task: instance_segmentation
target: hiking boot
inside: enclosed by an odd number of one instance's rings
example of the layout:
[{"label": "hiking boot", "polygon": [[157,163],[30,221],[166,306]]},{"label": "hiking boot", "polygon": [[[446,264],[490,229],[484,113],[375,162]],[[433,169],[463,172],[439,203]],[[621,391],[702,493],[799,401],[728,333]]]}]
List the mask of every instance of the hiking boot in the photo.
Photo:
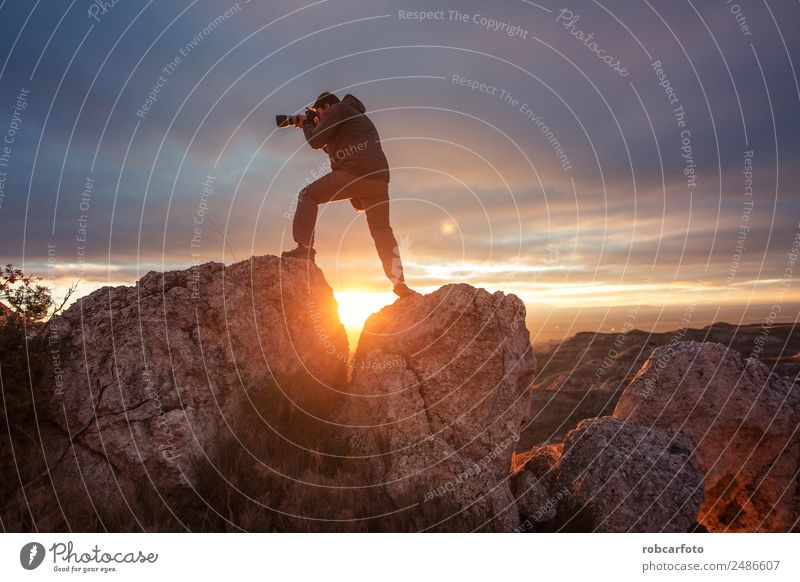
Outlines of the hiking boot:
[{"label": "hiking boot", "polygon": [[400,283],[394,286],[393,291],[397,296],[401,298],[410,296],[415,295],[420,295],[418,292],[411,289],[404,283]]},{"label": "hiking boot", "polygon": [[296,248],[290,251],[286,251],[282,252],[281,257],[284,258],[292,258],[307,259],[313,262],[315,257],[316,251],[311,246],[298,245]]}]

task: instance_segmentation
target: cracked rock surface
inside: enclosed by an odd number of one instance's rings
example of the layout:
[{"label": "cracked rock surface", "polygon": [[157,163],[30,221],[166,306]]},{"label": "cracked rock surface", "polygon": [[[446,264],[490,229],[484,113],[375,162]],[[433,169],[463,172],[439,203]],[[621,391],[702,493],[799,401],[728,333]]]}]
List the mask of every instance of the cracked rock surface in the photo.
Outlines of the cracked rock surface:
[{"label": "cracked rock surface", "polygon": [[690,443],[696,454],[698,466],[705,475],[705,498],[697,520],[711,531],[790,531],[797,526],[800,514],[800,385],[774,373],[763,363],[717,343],[689,341],[657,348],[623,393],[614,411],[614,417],[679,432]]},{"label": "cracked rock surface", "polygon": [[428,295],[402,298],[369,318],[360,339],[353,368],[351,405],[343,407],[344,423],[352,426],[357,448],[378,467],[374,470],[386,484],[391,497],[399,504],[451,503],[462,509],[458,513],[426,527],[446,528],[450,519],[459,521],[461,530],[510,531],[520,523],[509,482],[511,459],[523,423],[529,412],[530,392],[535,363],[525,322],[525,306],[516,296],[489,292],[462,283],[445,286]]},{"label": "cracked rock surface", "polygon": [[[318,268],[308,261],[262,256],[228,266],[211,263],[180,271],[147,274],[133,287],[103,288],[78,301],[57,321],[63,357],[63,390],[46,404],[46,417],[61,438],[48,437],[48,459],[54,480],[90,500],[98,514],[126,513],[127,504],[180,511],[184,503],[205,507],[204,495],[219,463],[243,463],[238,473],[259,501],[297,519],[297,527],[317,527],[303,516],[346,520],[336,527],[348,528],[347,516],[369,518],[351,527],[370,526],[373,515],[396,513],[395,527],[403,530],[510,531],[519,524],[519,516],[509,484],[511,457],[528,412],[534,361],[522,303],[517,297],[461,285],[448,285],[429,295],[401,299],[369,318],[353,361],[331,288]],[[320,434],[319,452],[292,447],[287,440],[305,432],[312,447]],[[240,437],[260,449],[259,462],[249,458]],[[141,500],[143,485],[162,499]],[[316,458],[324,465],[319,473],[310,468]],[[270,462],[273,453],[281,455],[278,468]]]},{"label": "cracked rock surface", "polygon": [[[302,260],[281,261],[275,256],[261,256],[227,266],[212,262],[187,270],[147,274],[134,286],[106,287],[79,300],[54,323],[62,337],[61,352],[65,357],[63,390],[48,403],[48,416],[62,429],[66,439],[51,459],[57,480],[84,483],[95,504],[120,504],[145,480],[164,496],[193,483],[197,461],[215,455],[215,447],[230,431],[228,424],[239,406],[267,386],[277,384],[290,390],[304,377],[324,385],[342,383],[346,377],[347,338],[337,314],[332,292],[319,269]],[[306,407],[317,395],[306,390],[286,395]]]},{"label": "cracked rock surface", "polygon": [[695,466],[691,447],[681,436],[667,429],[649,428],[637,423],[606,416],[583,420],[568,433],[558,465],[558,486],[569,491],[568,502],[558,507],[564,514],[564,530],[585,521],[581,526],[590,532],[687,532],[694,526],[698,509],[703,498],[703,476]]}]

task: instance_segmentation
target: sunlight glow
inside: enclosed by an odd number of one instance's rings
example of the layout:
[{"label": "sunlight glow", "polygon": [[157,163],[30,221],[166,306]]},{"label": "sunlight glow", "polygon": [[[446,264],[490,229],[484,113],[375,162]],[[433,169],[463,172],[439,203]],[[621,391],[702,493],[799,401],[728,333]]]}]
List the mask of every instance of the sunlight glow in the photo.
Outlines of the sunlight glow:
[{"label": "sunlight glow", "polygon": [[334,291],[335,297],[339,305],[338,311],[340,319],[347,330],[348,334],[360,332],[366,320],[371,314],[392,303],[398,298],[391,292],[380,292],[352,291]]}]

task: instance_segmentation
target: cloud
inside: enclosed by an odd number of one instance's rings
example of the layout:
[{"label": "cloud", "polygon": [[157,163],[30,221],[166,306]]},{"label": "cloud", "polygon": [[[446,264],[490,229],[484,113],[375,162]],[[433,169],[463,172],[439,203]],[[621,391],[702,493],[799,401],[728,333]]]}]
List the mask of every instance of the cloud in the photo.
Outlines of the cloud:
[{"label": "cloud", "polygon": [[[18,89],[28,86],[32,95],[6,171],[0,215],[0,244],[6,260],[40,267],[54,243],[66,278],[76,260],[78,220],[87,217],[86,258],[95,266],[91,278],[131,282],[144,265],[178,267],[193,259],[189,245],[205,179],[213,175],[216,193],[207,206],[201,260],[241,259],[290,245],[292,202],[303,183],[317,174],[325,156],[305,148],[299,132],[274,128],[274,114],[299,111],[323,88],[361,96],[379,130],[392,168],[392,215],[395,232],[413,241],[412,273],[431,285],[457,278],[517,289],[527,297],[556,297],[557,285],[571,288],[563,296],[595,301],[629,300],[644,276],[653,275],[657,294],[706,278],[710,288],[724,284],[735,261],[736,288],[781,279],[797,228],[798,144],[800,98],[790,61],[799,35],[785,24],[797,19],[797,6],[745,7],[753,36],[745,36],[726,4],[645,6],[572,2],[580,26],[603,50],[624,60],[629,76],[618,76],[549,12],[523,2],[500,6],[474,2],[444,3],[447,19],[423,23],[401,19],[394,2],[321,3],[287,16],[299,6],[290,2],[248,3],[220,19],[236,3],[218,2],[187,6],[117,4],[95,23],[77,6],[53,33],[62,15],[53,10],[34,10],[12,53],[10,48],[29,13],[23,4],[4,5],[0,22],[0,54],[9,55],[0,90],[0,135],[5,133]],[[339,202],[321,209],[318,235],[321,262],[341,285],[385,285],[363,217]],[[753,151],[754,197],[743,252],[737,252],[745,199],[742,173],[745,151]],[[523,28],[528,39],[483,27],[475,14]],[[678,100],[672,104],[651,63],[659,59]],[[81,196],[88,176],[94,185],[88,210],[81,210]],[[689,166],[698,175],[693,188],[684,172]],[[769,9],[774,14],[790,52],[784,47]],[[144,115],[139,114],[156,87],[158,91]],[[450,18],[449,9],[467,15],[467,20]],[[556,248],[559,262],[547,264]]]}]

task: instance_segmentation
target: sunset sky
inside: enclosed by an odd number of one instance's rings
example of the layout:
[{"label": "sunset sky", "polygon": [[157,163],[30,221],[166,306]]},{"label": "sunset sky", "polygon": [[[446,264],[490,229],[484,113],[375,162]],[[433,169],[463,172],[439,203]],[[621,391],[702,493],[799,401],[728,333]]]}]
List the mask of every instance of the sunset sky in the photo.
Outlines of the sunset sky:
[{"label": "sunset sky", "polygon": [[[613,330],[627,321],[642,329],[675,329],[688,311],[692,328],[716,320],[763,323],[777,304],[779,321],[796,321],[800,291],[792,258],[800,231],[800,90],[794,66],[800,65],[800,6],[797,2],[655,1],[508,2],[259,1],[97,2],[8,1],[0,3],[0,228],[1,261],[15,263],[60,288],[81,277],[81,294],[108,284],[132,284],[148,271],[189,267],[194,261],[234,261],[291,248],[292,204],[304,182],[327,171],[325,154],[309,149],[296,129],[275,129],[274,115],[299,112],[323,90],[358,95],[379,130],[391,169],[392,220],[411,286],[425,293],[452,281],[518,294],[529,308],[528,323],[536,342],[587,330]],[[362,216],[340,201],[321,208],[317,232],[317,260],[344,306],[349,325],[393,299]]]}]

